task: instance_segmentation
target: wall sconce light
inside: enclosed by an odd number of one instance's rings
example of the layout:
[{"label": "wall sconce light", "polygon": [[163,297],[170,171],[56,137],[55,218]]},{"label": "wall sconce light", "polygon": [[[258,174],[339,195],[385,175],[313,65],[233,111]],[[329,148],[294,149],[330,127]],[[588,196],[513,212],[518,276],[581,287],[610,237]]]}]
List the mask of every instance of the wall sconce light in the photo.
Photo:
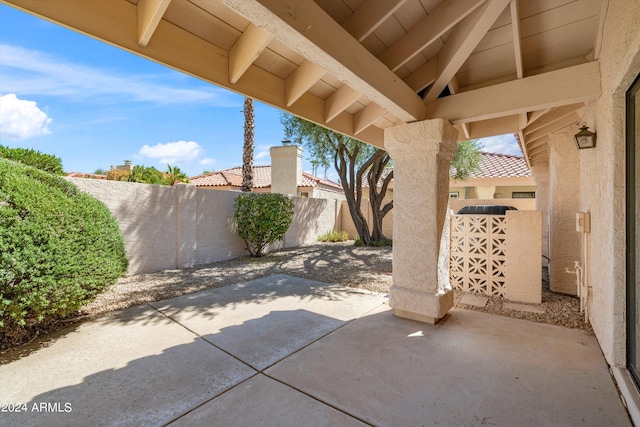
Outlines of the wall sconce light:
[{"label": "wall sconce light", "polygon": [[594,148],[596,144],[596,133],[589,131],[587,126],[585,122],[583,122],[579,132],[574,136],[578,149]]}]

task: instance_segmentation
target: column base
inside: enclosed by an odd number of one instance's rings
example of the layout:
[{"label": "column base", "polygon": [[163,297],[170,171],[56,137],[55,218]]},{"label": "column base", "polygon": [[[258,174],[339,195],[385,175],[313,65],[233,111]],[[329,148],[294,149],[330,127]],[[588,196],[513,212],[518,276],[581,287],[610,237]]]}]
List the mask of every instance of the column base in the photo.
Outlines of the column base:
[{"label": "column base", "polygon": [[404,288],[393,285],[390,289],[390,299],[389,304],[394,310],[397,316],[426,323],[435,324],[447,314],[454,304],[454,294],[452,290],[446,292],[442,294],[436,294]]}]

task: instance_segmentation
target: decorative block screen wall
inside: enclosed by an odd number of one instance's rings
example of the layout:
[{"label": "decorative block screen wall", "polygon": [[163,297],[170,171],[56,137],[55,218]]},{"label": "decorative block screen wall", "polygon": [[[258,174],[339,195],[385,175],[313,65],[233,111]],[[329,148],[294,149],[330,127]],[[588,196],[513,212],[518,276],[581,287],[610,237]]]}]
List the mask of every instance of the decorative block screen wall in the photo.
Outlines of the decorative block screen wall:
[{"label": "decorative block screen wall", "polygon": [[505,296],[507,220],[506,216],[498,215],[453,215],[451,222],[450,277],[452,286],[465,292],[479,293],[490,296]]}]

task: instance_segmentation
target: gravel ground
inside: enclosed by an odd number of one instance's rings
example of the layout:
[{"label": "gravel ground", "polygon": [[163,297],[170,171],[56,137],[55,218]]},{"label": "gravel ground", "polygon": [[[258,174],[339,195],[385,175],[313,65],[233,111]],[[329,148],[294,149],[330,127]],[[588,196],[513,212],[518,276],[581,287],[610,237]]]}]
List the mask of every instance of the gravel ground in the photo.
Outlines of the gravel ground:
[{"label": "gravel ground", "polygon": [[[126,277],[121,279],[117,283],[74,316],[33,330],[26,336],[4,336],[0,342],[0,350],[4,350],[34,339],[35,337],[61,329],[74,323],[106,312],[187,294],[206,289],[215,288],[276,274],[282,274],[383,293],[387,293],[392,283],[392,256],[390,247],[355,247],[352,241],[340,243],[320,243],[310,246],[277,251],[260,258],[245,257],[201,266]],[[574,297],[553,293],[548,290],[548,280],[543,280],[542,304],[536,307],[544,309],[544,314],[533,313],[504,309],[504,298],[492,297],[484,308],[479,308],[459,303],[463,293],[456,290],[455,301],[457,307],[586,330],[592,334],[591,326],[585,322],[579,311],[579,300]]]}]

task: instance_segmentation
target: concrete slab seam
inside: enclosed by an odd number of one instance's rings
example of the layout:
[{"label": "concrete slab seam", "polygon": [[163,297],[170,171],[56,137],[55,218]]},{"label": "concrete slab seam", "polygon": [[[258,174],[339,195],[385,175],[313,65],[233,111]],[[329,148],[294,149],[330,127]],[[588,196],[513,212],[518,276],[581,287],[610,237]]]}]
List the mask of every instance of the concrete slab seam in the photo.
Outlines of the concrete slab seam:
[{"label": "concrete slab seam", "polygon": [[298,388],[268,374],[263,372],[262,374],[269,378],[300,393],[335,410],[359,421],[367,425],[372,427],[376,427],[375,425],[365,420],[327,402],[303,390]]},{"label": "concrete slab seam", "polygon": [[248,363],[238,358],[234,355],[230,353],[226,350],[220,347],[209,341],[204,337],[189,328],[170,316],[167,315],[158,309],[148,304],[148,305],[162,315],[186,330],[193,334],[198,338],[199,338],[206,343],[219,350],[231,357],[237,360],[243,364],[256,371],[256,374],[261,371],[252,366]]}]

